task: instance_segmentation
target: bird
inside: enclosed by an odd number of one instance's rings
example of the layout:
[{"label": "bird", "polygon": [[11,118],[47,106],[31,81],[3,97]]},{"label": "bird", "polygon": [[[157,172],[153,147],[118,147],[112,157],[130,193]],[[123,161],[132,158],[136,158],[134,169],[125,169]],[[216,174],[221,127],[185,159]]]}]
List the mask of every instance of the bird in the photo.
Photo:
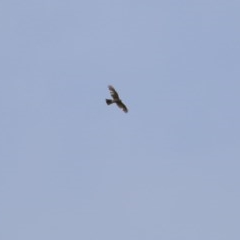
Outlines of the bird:
[{"label": "bird", "polygon": [[119,108],[121,108],[126,114],[128,111],[128,109],[119,97],[118,93],[117,92],[114,88],[113,86],[109,85],[108,88],[112,97],[112,99],[106,99],[107,106],[108,105],[109,105],[113,103],[116,103]]}]

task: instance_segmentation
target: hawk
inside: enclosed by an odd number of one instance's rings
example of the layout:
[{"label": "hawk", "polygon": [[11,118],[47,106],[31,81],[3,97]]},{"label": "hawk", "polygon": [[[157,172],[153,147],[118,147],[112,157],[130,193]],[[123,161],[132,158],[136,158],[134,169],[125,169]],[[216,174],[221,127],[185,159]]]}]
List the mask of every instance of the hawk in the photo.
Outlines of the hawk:
[{"label": "hawk", "polygon": [[121,108],[126,114],[128,111],[128,109],[127,108],[119,97],[118,93],[117,92],[114,88],[113,86],[109,85],[108,87],[111,95],[112,97],[112,99],[106,99],[107,106],[108,105],[109,105],[113,103],[116,103],[119,108]]}]

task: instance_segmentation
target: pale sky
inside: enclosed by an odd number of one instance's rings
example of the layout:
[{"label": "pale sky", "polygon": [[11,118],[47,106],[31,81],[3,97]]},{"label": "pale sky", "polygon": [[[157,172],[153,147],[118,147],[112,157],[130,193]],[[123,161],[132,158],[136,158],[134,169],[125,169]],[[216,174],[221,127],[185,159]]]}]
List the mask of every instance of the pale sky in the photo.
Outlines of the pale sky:
[{"label": "pale sky", "polygon": [[[240,1],[206,0],[148,0],[104,0],[100,1],[62,0],[1,0],[0,7],[0,171],[0,239],[7,240],[162,240],[240,240],[240,211],[240,94]],[[107,87],[110,83],[114,86],[129,109],[127,115],[115,106],[107,106],[104,99],[110,96]]]}]

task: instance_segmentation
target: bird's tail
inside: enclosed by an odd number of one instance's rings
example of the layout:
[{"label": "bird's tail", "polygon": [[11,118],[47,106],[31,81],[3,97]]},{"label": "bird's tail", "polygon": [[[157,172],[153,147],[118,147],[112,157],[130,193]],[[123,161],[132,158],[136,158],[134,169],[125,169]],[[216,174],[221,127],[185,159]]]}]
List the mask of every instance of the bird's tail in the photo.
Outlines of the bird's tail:
[{"label": "bird's tail", "polygon": [[110,99],[106,99],[107,106],[108,105],[109,105],[113,103],[114,102]]}]

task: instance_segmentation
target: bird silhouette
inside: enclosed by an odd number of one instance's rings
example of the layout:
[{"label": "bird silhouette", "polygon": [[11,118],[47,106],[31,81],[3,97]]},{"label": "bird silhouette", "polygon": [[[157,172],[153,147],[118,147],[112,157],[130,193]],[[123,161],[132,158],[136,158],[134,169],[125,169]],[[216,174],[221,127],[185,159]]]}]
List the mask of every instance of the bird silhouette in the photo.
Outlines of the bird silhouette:
[{"label": "bird silhouette", "polygon": [[115,90],[113,86],[109,85],[108,87],[111,95],[112,97],[112,99],[106,99],[107,106],[108,105],[109,105],[113,103],[117,103],[115,104],[120,108],[126,113],[128,112],[128,110],[124,103],[122,101],[119,97],[119,96],[116,90]]}]

